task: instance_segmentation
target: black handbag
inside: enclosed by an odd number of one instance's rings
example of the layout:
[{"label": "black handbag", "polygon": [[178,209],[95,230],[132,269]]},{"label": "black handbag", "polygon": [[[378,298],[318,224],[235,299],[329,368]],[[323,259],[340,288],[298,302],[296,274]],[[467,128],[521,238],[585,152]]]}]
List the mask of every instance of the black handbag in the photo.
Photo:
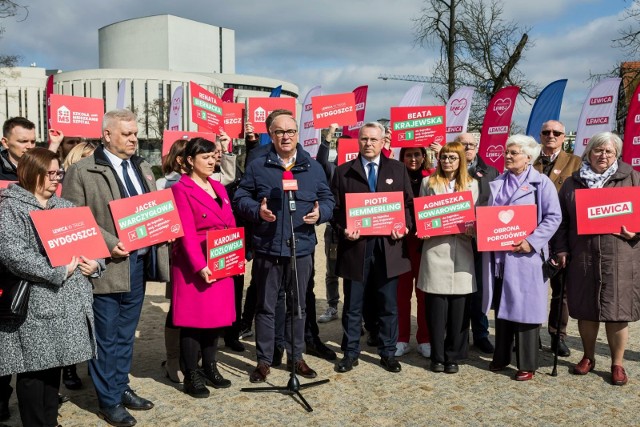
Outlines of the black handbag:
[{"label": "black handbag", "polygon": [[559,273],[561,269],[558,264],[555,256],[552,256],[545,260],[544,253],[545,252],[541,252],[543,278],[545,282],[550,279],[554,277]]},{"label": "black handbag", "polygon": [[4,276],[0,281],[0,321],[4,322],[20,323],[26,320],[31,286],[27,280],[18,277],[9,273],[5,269]]}]

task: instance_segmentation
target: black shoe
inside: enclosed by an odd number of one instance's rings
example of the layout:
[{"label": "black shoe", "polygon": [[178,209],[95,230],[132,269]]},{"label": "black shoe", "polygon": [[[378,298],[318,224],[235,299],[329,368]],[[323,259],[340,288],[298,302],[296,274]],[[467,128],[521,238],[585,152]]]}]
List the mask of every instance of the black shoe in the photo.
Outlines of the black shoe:
[{"label": "black shoe", "polygon": [[430,366],[430,370],[433,372],[437,373],[441,373],[445,371],[445,366],[443,363],[439,362],[431,361]]},{"label": "black shoe", "polygon": [[9,407],[8,400],[0,400],[0,421],[5,421],[9,419],[11,415],[9,409]]},{"label": "black shoe", "polygon": [[483,353],[486,354],[493,354],[495,349],[493,345],[486,336],[477,340],[474,340],[474,346]]},{"label": "black shoe", "polygon": [[183,391],[192,397],[197,398],[205,398],[209,397],[210,393],[206,386],[203,378],[200,373],[196,370],[186,370],[183,385]]},{"label": "black shoe", "polygon": [[225,347],[227,347],[236,352],[244,352],[245,350],[245,346],[237,339],[233,340],[225,340]]},{"label": "black shoe", "polygon": [[70,390],[77,390],[82,388],[82,382],[77,373],[76,369],[76,365],[69,365],[62,368],[62,374],[63,382],[66,388]]},{"label": "black shoe", "polygon": [[323,343],[319,338],[316,338],[312,341],[306,342],[306,353],[326,360],[331,361],[336,360],[337,356],[336,352],[332,350]]},{"label": "black shoe", "polygon": [[388,371],[393,373],[397,373],[401,371],[401,365],[395,358],[395,356],[391,356],[387,357],[381,357],[380,365]]},{"label": "black shoe", "polygon": [[456,363],[446,363],[444,367],[444,372],[449,374],[453,374],[458,373],[459,369],[458,364]]},{"label": "black shoe", "polygon": [[555,354],[557,346],[557,352],[559,357],[569,357],[571,353],[564,340],[561,337],[558,341],[558,335],[552,333],[551,338],[551,351]]},{"label": "black shoe", "polygon": [[129,388],[123,392],[122,397],[122,402],[124,406],[128,409],[133,410],[150,410],[155,406],[152,402],[137,395],[134,391]]},{"label": "black shoe", "polygon": [[220,373],[217,367],[217,362],[212,362],[203,365],[203,371],[206,383],[212,386],[217,389],[222,388],[227,388],[231,386],[231,382],[223,377]]},{"label": "black shoe", "polygon": [[373,332],[369,331],[368,334],[366,342],[368,346],[374,347],[378,347],[380,342],[377,331]]},{"label": "black shoe", "polygon": [[345,355],[337,365],[336,367],[336,371],[344,373],[344,372],[348,372],[352,370],[354,366],[358,366],[359,363],[358,358],[353,358]]},{"label": "black shoe", "polygon": [[279,367],[282,363],[283,355],[285,351],[285,349],[284,348],[279,346],[275,346],[271,366],[274,367]]},{"label": "black shoe", "polygon": [[63,395],[59,393],[58,394],[58,405],[59,409],[62,405],[62,404],[67,402],[71,400],[70,399],[69,396]]},{"label": "black shoe", "polygon": [[100,408],[98,412],[98,416],[109,424],[113,426],[120,427],[130,427],[136,425],[136,419],[132,416],[128,412],[122,404],[119,404],[112,407],[106,408]]}]

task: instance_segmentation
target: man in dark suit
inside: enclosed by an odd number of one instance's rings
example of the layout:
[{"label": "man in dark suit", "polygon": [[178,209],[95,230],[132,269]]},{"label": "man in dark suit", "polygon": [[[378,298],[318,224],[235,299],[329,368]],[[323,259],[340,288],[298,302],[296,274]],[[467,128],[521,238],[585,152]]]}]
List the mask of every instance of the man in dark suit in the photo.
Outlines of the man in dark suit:
[{"label": "man in dark suit", "polygon": [[[567,153],[562,149],[565,138],[565,127],[560,121],[550,120],[542,124],[540,136],[541,150],[540,155],[532,165],[539,172],[548,176],[558,191],[564,182],[576,171],[580,169],[582,162],[579,156]],[[551,337],[551,349],[555,352],[557,347],[558,356],[565,357],[570,356],[570,351],[565,342],[568,319],[568,312],[566,290],[565,286],[562,298],[562,317],[558,310],[558,302],[561,297],[560,292],[561,284],[565,277],[563,270],[549,280],[552,292],[548,322],[548,330]],[[559,323],[560,329],[556,330]]]},{"label": "man in dark suit", "polygon": [[112,201],[156,190],[155,180],[150,165],[135,153],[138,147],[136,114],[128,110],[113,110],[105,114],[103,120],[103,144],[96,149],[94,154],[81,160],[70,167],[66,175],[61,195],[78,206],[88,206],[96,219],[111,255],[106,261],[107,268],[100,278],[92,279],[94,290],[94,300],[93,304],[98,358],[89,361],[89,371],[95,387],[100,408],[98,415],[111,425],[132,426],[137,423],[127,410],[149,410],[154,406],[152,402],[137,395],[129,386],[129,374],[131,366],[135,333],[140,316],[144,298],[146,280],[169,281],[167,244],[128,251],[118,237],[108,203]]},{"label": "man in dark suit", "polygon": [[[413,193],[405,165],[381,155],[385,130],[377,121],[364,124],[359,133],[359,157],[338,167],[332,181],[332,191],[336,200],[332,225],[339,235],[336,274],[344,279],[344,304],[342,317],[343,331],[342,348],[344,356],[335,369],[339,372],[348,372],[358,363],[363,305],[365,300],[374,302],[378,326],[378,352],[381,357],[381,365],[390,372],[401,372],[401,365],[394,357],[398,335],[397,287],[398,276],[412,269],[403,237],[414,227],[411,214],[413,207]],[[360,236],[359,230],[346,229],[346,217],[345,194],[350,193],[364,193],[369,192],[403,192],[406,229],[399,232],[394,230],[389,236]],[[365,294],[372,296],[365,299]]]}]

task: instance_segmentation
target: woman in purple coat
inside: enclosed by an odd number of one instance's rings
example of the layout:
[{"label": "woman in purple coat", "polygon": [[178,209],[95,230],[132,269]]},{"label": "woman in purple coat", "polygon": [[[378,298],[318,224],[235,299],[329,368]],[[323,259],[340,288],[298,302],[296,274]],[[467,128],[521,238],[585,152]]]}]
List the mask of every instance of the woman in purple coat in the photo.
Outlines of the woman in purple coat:
[{"label": "woman in purple coat", "polygon": [[548,255],[547,244],[559,226],[561,219],[559,200],[554,186],[547,176],[541,174],[531,167],[532,162],[538,157],[540,150],[539,144],[531,137],[523,135],[513,135],[507,141],[505,155],[505,167],[507,171],[490,183],[489,206],[537,205],[537,226],[527,238],[515,243],[509,251],[484,252],[483,257],[484,283],[489,285],[483,287],[483,308],[486,313],[494,307],[496,343],[493,359],[489,367],[492,372],[502,370],[510,364],[514,337],[515,341],[517,366],[516,381],[530,380],[538,367],[539,326],[547,320],[548,287],[543,280],[541,251]]},{"label": "woman in purple coat", "polygon": [[[235,227],[235,222],[228,196],[223,185],[210,178],[219,157],[214,143],[202,138],[194,138],[187,143],[184,153],[184,165],[186,172],[175,185],[171,187],[184,231],[184,236],[176,241],[172,249],[172,263],[171,268],[173,283],[172,307],[174,324],[181,328],[180,337],[181,364],[184,374],[184,392],[199,399],[210,395],[205,382],[216,388],[227,388],[232,383],[222,377],[217,368],[216,355],[218,340],[222,328],[230,325],[235,317],[234,306],[234,287],[232,278],[213,280],[209,278],[211,271],[207,265],[206,250],[206,235],[208,230],[224,229]],[[204,378],[197,372],[198,351],[201,351]]]}]

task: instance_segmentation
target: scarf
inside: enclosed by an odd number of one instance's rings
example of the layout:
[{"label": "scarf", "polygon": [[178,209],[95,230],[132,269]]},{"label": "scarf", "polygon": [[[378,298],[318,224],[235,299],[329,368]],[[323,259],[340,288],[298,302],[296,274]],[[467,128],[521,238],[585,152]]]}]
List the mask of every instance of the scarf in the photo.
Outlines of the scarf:
[{"label": "scarf", "polygon": [[616,173],[618,169],[618,161],[614,162],[606,171],[601,174],[596,173],[591,167],[590,163],[588,161],[584,160],[581,167],[579,172],[580,176],[585,182],[588,188],[602,188],[608,179]]}]

